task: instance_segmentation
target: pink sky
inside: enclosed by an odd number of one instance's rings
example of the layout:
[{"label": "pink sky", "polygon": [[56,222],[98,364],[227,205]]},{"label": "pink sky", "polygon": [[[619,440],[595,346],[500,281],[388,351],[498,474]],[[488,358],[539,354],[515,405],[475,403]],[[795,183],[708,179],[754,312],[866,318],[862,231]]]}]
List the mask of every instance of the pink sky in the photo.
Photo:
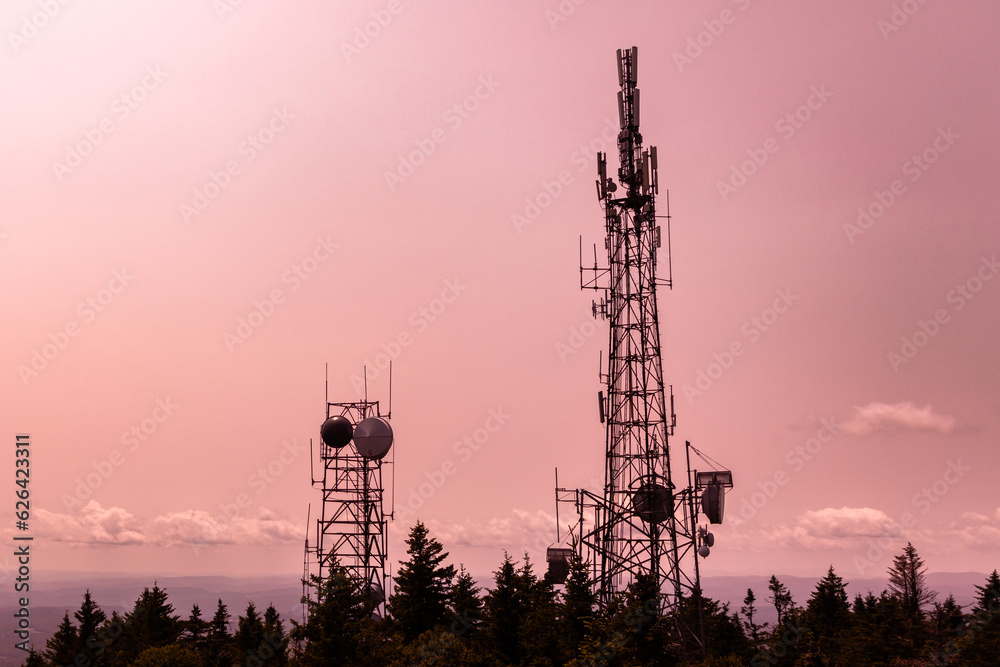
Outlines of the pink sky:
[{"label": "pink sky", "polygon": [[[564,486],[600,488],[604,439],[597,413],[598,359],[608,327],[590,317],[591,294],[578,290],[578,242],[602,244],[604,220],[594,192],[595,151],[610,149],[608,123],[616,123],[615,49],[638,45],[643,140],[659,149],[660,184],[671,196],[674,290],[660,293],[664,373],[677,398],[676,470],[686,439],[734,471],[735,484],[705,574],[822,574],[831,562],[845,578],[879,576],[909,540],[935,571],[992,570],[1000,565],[999,354],[1000,307],[996,181],[1000,151],[997,26],[1000,9],[989,3],[798,2],[622,3],[565,1],[325,3],[201,0],[151,6],[120,1],[102,3],[8,2],[1,13],[4,153],[0,230],[3,433],[31,433],[34,571],[300,575],[307,505],[320,499],[309,485],[308,444],[324,418],[324,363],[329,363],[331,401],[360,399],[354,381],[368,363],[370,397],[388,399],[382,354],[393,357],[396,519],[389,537],[392,563],[405,556],[402,540],[417,517],[476,575],[495,570],[505,548],[541,560],[554,535],[553,468]],[[457,444],[498,423],[477,451]]]}]

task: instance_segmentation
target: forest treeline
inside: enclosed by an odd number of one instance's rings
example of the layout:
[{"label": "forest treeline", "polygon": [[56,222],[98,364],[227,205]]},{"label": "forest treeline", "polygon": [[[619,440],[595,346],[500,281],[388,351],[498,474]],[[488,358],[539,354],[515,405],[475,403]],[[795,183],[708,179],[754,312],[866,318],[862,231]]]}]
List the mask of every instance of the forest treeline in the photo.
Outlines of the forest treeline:
[{"label": "forest treeline", "polygon": [[[462,666],[601,667],[694,665],[717,666],[785,666],[948,665],[995,667],[1000,664],[1000,576],[995,570],[975,592],[975,602],[964,610],[951,595],[942,601],[925,585],[925,564],[910,543],[891,563],[888,589],[848,598],[843,580],[831,567],[804,603],[795,601],[785,585],[773,574],[761,600],[750,588],[739,609],[699,594],[683,600],[675,612],[660,615],[653,581],[639,577],[620,600],[599,612],[583,561],[574,556],[565,584],[557,587],[547,574],[539,576],[527,554],[517,563],[506,553],[489,591],[482,591],[465,569],[446,564],[447,552],[420,522],[407,538],[407,559],[401,561],[388,604],[389,618],[373,616],[379,601],[337,565],[328,577],[311,579],[307,621],[286,623],[271,605],[261,613],[252,601],[235,620],[221,599],[210,619],[194,604],[186,620],[177,615],[163,588],[144,589],[129,612],[105,615],[88,590],[72,618],[68,611],[43,650],[30,650],[25,667],[199,667]],[[759,620],[763,604],[773,606],[778,618],[774,625]],[[703,619],[704,652],[698,627],[699,616]]]}]

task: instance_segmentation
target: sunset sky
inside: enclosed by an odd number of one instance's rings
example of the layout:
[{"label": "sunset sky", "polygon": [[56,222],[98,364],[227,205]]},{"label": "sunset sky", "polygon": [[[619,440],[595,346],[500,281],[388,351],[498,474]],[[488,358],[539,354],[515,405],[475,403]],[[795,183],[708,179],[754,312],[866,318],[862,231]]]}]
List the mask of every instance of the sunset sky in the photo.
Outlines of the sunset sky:
[{"label": "sunset sky", "polygon": [[[395,520],[390,527],[390,561],[405,558],[404,536],[417,519],[477,576],[496,569],[505,548],[543,564],[545,546],[555,541],[554,468],[562,486],[600,489],[605,435],[597,414],[599,356],[607,344],[607,323],[591,318],[592,293],[579,290],[578,245],[603,247],[603,215],[595,193],[596,151],[609,151],[617,169],[616,49],[637,45],[643,141],[659,148],[660,213],[670,190],[674,289],[659,292],[664,375],[676,395],[675,469],[680,469],[685,439],[734,472],[725,521],[701,574],[823,574],[830,563],[846,578],[880,576],[909,540],[933,571],[989,571],[1000,566],[1000,378],[999,90],[1000,7],[986,2],[762,2],[758,0],[613,3],[597,0],[483,2],[191,0],[170,3],[14,1],[0,9],[3,149],[0,230],[3,437],[31,433],[33,573],[62,570],[151,574],[300,574],[308,504],[316,516],[321,494],[310,486],[309,446],[324,418],[324,364],[332,401],[360,400],[359,377],[367,364],[369,397],[388,402],[387,360],[392,358]],[[4,538],[15,532],[11,493]]]}]

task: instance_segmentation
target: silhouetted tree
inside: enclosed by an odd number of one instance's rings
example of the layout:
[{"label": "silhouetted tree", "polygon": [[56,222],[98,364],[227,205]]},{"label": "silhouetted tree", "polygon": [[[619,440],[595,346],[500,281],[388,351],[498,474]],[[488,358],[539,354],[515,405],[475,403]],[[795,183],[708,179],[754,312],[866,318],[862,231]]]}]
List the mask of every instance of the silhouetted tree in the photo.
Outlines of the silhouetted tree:
[{"label": "silhouetted tree", "polygon": [[99,643],[98,632],[101,627],[107,620],[107,616],[94,601],[88,588],[85,592],[80,609],[73,614],[78,624],[78,642],[76,650],[79,657],[74,658],[77,663],[86,663],[92,666],[102,663],[98,656]]},{"label": "silhouetted tree", "polygon": [[768,624],[758,625],[754,618],[757,610],[755,605],[756,599],[752,589],[748,588],[743,602],[744,606],[740,608],[740,613],[746,618],[745,625],[750,634],[749,635],[755,650],[759,647],[760,640],[759,632]]},{"label": "silhouetted tree", "polygon": [[852,606],[852,622],[850,639],[845,643],[843,656],[849,664],[866,665],[891,665],[898,659],[915,657],[916,649],[910,636],[911,625],[905,614],[901,600],[896,596],[884,590],[878,597],[870,591],[864,596],[857,595]]},{"label": "silhouetted tree", "polygon": [[424,523],[418,522],[411,531],[407,540],[409,560],[401,562],[395,580],[395,591],[390,600],[390,610],[406,640],[411,641],[425,632],[449,621],[448,601],[455,570],[451,564],[443,567],[442,563],[448,555],[438,541],[430,537]]},{"label": "silhouetted tree", "polygon": [[476,584],[474,578],[461,564],[459,571],[451,590],[449,607],[454,617],[450,627],[455,633],[468,638],[474,636],[482,621],[483,613],[483,601],[481,595],[481,590]]},{"label": "silhouetted tree", "polygon": [[843,648],[851,622],[850,608],[844,582],[835,572],[831,564],[826,576],[819,581],[806,607],[805,620],[808,630],[807,640],[810,653],[823,659],[831,658],[843,652]]},{"label": "silhouetted tree", "polygon": [[324,667],[328,665],[385,665],[391,661],[385,657],[386,644],[372,616],[376,604],[367,591],[338,564],[334,562],[324,580],[315,575],[307,582],[312,591],[311,595],[303,599],[308,609],[307,621],[302,624],[292,621],[291,639],[297,643],[296,664],[305,667]]},{"label": "silhouetted tree", "polygon": [[995,666],[997,658],[1000,653],[1000,576],[995,569],[988,577],[984,586],[976,586],[976,601],[967,620],[967,625],[959,632],[960,636],[957,642],[959,664],[977,667]]},{"label": "silhouetted tree", "polygon": [[[271,667],[283,667],[288,664],[288,657],[287,653],[289,640],[280,616],[272,604],[265,610],[264,619],[264,645],[259,653],[262,660],[262,664]],[[265,655],[269,647],[274,657]]]},{"label": "silhouetted tree", "polygon": [[926,567],[912,544],[908,543],[901,554],[894,557],[892,566],[888,569],[889,583],[889,591],[899,599],[904,615],[915,625],[919,625],[923,620],[923,606],[932,603],[936,597],[937,593],[928,589],[925,580]]},{"label": "silhouetted tree", "polygon": [[217,608],[208,626],[203,646],[202,656],[207,667],[229,667],[236,656],[229,630],[229,626],[231,617],[227,607],[220,598],[217,603]]},{"label": "silhouetted tree", "polygon": [[46,641],[45,657],[47,661],[56,665],[70,665],[75,662],[79,643],[78,629],[71,623],[68,610],[53,636]]},{"label": "silhouetted tree", "polygon": [[563,595],[562,614],[562,633],[564,644],[564,654],[570,659],[579,655],[579,649],[588,631],[587,623],[593,619],[596,600],[590,584],[588,568],[578,551],[574,550],[569,565],[569,570]]},{"label": "silhouetted tree", "polygon": [[794,602],[791,594],[785,585],[778,580],[775,575],[772,575],[769,582],[768,588],[772,595],[768,599],[775,607],[777,614],[777,626],[782,626],[785,622],[787,613],[794,607]]},{"label": "silhouetted tree", "polygon": [[202,618],[202,613],[198,604],[194,603],[192,607],[189,617],[182,625],[182,634],[180,640],[181,644],[186,646],[197,652],[201,655],[204,650],[205,639],[210,627],[210,623]]},{"label": "silhouetted tree", "polygon": [[517,573],[509,554],[505,552],[503,562],[494,574],[495,587],[487,593],[484,602],[484,610],[488,643],[490,648],[507,664],[517,664],[519,660],[519,637],[526,610],[525,602],[522,598],[517,579]]},{"label": "silhouetted tree", "polygon": [[257,658],[257,654],[264,641],[264,629],[263,622],[253,603],[249,602],[244,615],[238,618],[236,630],[233,637],[233,641],[239,661],[251,662]]},{"label": "silhouetted tree", "polygon": [[42,654],[31,647],[25,660],[22,664],[22,667],[47,667],[47,664]]},{"label": "silhouetted tree", "polygon": [[523,660],[530,657],[532,664],[543,665],[552,665],[561,664],[561,644],[558,623],[558,607],[552,582],[547,575],[540,579],[534,574],[529,555],[525,553],[523,563],[517,574],[516,583],[518,594],[525,608],[523,620],[520,630],[519,652]]}]

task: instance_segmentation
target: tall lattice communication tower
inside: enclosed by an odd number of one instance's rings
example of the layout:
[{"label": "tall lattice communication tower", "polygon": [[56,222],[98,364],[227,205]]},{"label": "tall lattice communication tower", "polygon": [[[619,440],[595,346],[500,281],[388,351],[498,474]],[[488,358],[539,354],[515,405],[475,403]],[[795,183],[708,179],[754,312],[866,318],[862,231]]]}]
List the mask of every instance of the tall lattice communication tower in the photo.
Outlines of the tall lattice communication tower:
[{"label": "tall lattice communication tower", "polygon": [[[384,510],[383,464],[392,464],[384,459],[393,445],[393,434],[389,421],[391,409],[384,416],[380,413],[378,401],[368,401],[366,392],[365,400],[339,403],[326,401],[326,420],[320,427],[321,439],[319,457],[323,473],[319,478],[311,471],[312,486],[322,489],[322,503],[313,543],[306,538],[304,564],[304,580],[315,574],[325,580],[330,575],[334,560],[370,594],[378,617],[384,617],[388,579],[387,574],[387,519],[391,519],[392,513]],[[309,594],[308,587],[304,586],[304,597]]]},{"label": "tall lattice communication tower", "polygon": [[[599,417],[606,426],[606,454],[603,492],[599,494],[583,489],[556,488],[557,503],[575,504],[579,520],[573,539],[591,569],[593,585],[604,608],[642,574],[653,575],[661,594],[661,613],[677,612],[683,600],[699,593],[698,548],[704,558],[714,537],[696,523],[701,508],[713,524],[721,522],[725,489],[733,485],[730,471],[690,472],[690,445],[687,452],[687,479],[682,481],[673,476],[668,439],[675,427],[672,392],[668,401],[663,378],[656,287],[671,287],[669,229],[663,234],[658,220],[670,217],[656,215],[655,198],[659,191],[656,147],[644,149],[639,128],[640,93],[637,85],[637,47],[618,51],[619,166],[616,180],[608,175],[607,154],[598,153],[597,194],[605,209],[607,267],[599,267],[595,246],[593,267],[581,267],[581,287],[602,293],[593,306],[593,316],[609,320],[610,329],[607,365],[600,376],[607,389],[599,393]],[[668,270],[667,279],[657,277],[657,254],[667,252]],[[569,550],[558,547],[549,551],[550,568],[566,558]],[[702,641],[700,630],[693,630],[691,638]]]}]

